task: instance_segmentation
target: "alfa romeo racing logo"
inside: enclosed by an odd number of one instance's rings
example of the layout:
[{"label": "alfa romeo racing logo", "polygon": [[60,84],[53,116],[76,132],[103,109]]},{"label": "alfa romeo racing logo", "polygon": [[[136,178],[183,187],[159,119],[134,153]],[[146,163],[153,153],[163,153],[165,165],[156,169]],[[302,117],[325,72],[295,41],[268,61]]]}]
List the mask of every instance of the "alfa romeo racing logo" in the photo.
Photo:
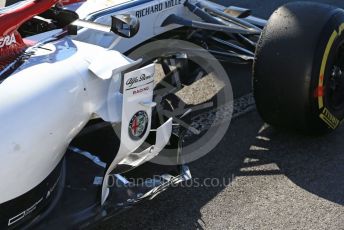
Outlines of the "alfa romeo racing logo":
[{"label": "alfa romeo racing logo", "polygon": [[139,77],[129,78],[126,83],[127,86],[130,87],[136,86],[136,82],[137,83],[148,80],[154,77],[152,76],[147,76],[144,74],[143,74]]},{"label": "alfa romeo racing logo", "polygon": [[142,138],[145,134],[147,129],[149,119],[148,118],[148,114],[144,111],[139,111],[133,116],[129,123],[129,136],[134,140],[138,140]]}]

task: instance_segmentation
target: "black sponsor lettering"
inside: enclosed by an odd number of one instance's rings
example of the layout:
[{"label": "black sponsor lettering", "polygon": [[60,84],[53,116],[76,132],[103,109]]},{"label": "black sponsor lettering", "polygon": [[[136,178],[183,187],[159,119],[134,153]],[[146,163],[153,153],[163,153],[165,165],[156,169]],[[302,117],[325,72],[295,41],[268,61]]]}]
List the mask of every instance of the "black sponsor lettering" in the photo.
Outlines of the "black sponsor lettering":
[{"label": "black sponsor lettering", "polygon": [[161,3],[154,5],[143,9],[138,11],[135,13],[136,17],[140,18],[151,14],[154,13],[159,12],[163,10],[163,4]]},{"label": "black sponsor lettering", "polygon": [[165,2],[165,7],[166,9],[169,8],[176,6],[181,4],[181,0],[170,0]]},{"label": "black sponsor lettering", "polygon": [[135,84],[149,79],[153,77],[151,76],[147,76],[144,74],[143,74],[139,77],[133,77],[128,79],[126,83],[127,86],[129,87],[133,87]]},{"label": "black sponsor lettering", "polygon": [[170,8],[175,6],[180,5],[182,4],[182,0],[169,0],[152,6],[136,11],[136,13],[135,14],[137,18],[141,18],[149,15],[155,13],[162,11],[162,10]]}]

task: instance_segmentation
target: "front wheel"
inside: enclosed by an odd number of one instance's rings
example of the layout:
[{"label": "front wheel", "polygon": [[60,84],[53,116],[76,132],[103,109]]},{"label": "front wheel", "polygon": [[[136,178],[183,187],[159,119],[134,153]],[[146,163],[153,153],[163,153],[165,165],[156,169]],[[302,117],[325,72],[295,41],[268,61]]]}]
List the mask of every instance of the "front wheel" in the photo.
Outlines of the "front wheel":
[{"label": "front wheel", "polygon": [[274,12],[263,32],[257,47],[254,65],[253,82],[254,94],[258,110],[264,120],[271,125],[282,128],[291,129],[314,134],[323,134],[337,129],[344,117],[344,11],[331,6],[309,2],[298,2],[285,5]]},{"label": "front wheel", "polygon": [[[155,77],[154,100],[158,106],[153,110],[152,121],[152,129],[155,129],[171,118],[173,118],[174,134],[183,139],[183,163],[188,163],[200,158],[211,151],[222,139],[226,133],[230,123],[233,109],[233,96],[230,81],[225,70],[215,57],[197,45],[183,40],[171,39],[164,39],[150,42],[143,45],[132,52],[128,56],[135,60],[141,58],[143,67],[148,64],[155,63],[156,68]],[[161,154],[152,162],[162,164],[170,164],[169,154],[173,155],[173,151],[166,151],[165,155]],[[164,150],[173,150],[168,147]]]}]

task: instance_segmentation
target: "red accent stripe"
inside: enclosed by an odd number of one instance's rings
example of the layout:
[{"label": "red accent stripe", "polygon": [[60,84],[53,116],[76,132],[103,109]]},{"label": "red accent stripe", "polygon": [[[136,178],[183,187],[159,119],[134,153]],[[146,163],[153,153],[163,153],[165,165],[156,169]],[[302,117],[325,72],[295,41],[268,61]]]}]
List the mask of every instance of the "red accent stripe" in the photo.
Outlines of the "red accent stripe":
[{"label": "red accent stripe", "polygon": [[7,35],[15,31],[25,22],[35,16],[46,11],[59,1],[60,0],[30,0],[32,1],[27,1],[27,3],[22,5],[20,5],[16,8],[5,13],[0,15],[0,36]]},{"label": "red accent stripe", "polygon": [[31,0],[9,10],[5,10],[6,13],[0,14],[0,38],[3,39],[14,34],[15,38],[15,43],[8,45],[4,45],[0,50],[0,70],[4,68],[8,64],[14,60],[26,47],[26,45],[23,40],[21,36],[16,30],[24,23],[33,17],[48,10],[60,0]]},{"label": "red accent stripe", "polygon": [[314,92],[314,97],[318,98],[319,97],[323,97],[324,95],[324,87],[320,86],[316,88]]},{"label": "red accent stripe", "polygon": [[64,5],[67,5],[81,2],[85,2],[87,0],[63,0],[60,2]]}]

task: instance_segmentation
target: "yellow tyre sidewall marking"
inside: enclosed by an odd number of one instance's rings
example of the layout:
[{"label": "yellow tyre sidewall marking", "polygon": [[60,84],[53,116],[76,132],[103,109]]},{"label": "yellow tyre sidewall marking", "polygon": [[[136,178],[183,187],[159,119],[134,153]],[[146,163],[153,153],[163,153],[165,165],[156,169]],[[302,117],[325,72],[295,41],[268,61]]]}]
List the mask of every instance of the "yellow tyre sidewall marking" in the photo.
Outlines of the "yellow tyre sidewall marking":
[{"label": "yellow tyre sidewall marking", "polygon": [[[323,88],[324,84],[324,78],[329,55],[335,40],[341,35],[344,30],[344,23],[342,23],[339,27],[338,33],[335,29],[332,34],[327,44],[324,55],[322,61],[320,73],[319,78],[318,88]],[[318,97],[318,101],[319,109],[323,109],[322,114],[321,112],[320,117],[330,128],[335,129],[339,126],[341,122],[326,108],[324,108],[324,99],[323,95],[322,95]]]},{"label": "yellow tyre sidewall marking", "polygon": [[335,129],[340,125],[340,121],[333,115],[331,113],[327,108],[324,108],[323,112],[320,115],[320,117],[330,128]]},{"label": "yellow tyre sidewall marking", "polygon": [[[335,40],[338,36],[338,34],[336,30],[332,33],[332,34],[330,38],[326,47],[322,62],[321,67],[318,86],[320,88],[322,88],[324,84],[324,79],[326,68],[326,66],[331,49]],[[324,106],[324,100],[322,95],[321,94],[318,98],[319,109],[322,109]],[[343,25],[344,27],[344,24],[342,24]]]}]

